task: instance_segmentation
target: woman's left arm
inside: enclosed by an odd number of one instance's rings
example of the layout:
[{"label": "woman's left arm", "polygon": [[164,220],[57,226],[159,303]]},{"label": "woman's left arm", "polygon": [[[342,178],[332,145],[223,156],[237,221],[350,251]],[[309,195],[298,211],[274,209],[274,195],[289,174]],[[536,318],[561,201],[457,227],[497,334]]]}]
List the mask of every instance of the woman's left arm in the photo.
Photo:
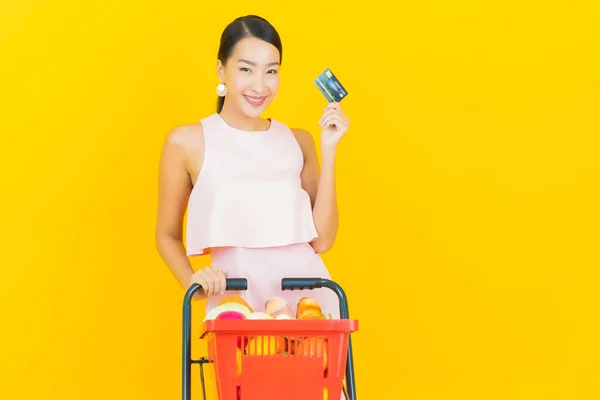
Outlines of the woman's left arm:
[{"label": "woman's left arm", "polygon": [[333,246],[337,234],[339,223],[336,189],[335,170],[336,164],[337,146],[349,128],[349,120],[340,107],[339,103],[329,103],[325,109],[319,123],[322,127],[321,138],[321,152],[322,164],[320,168],[314,140],[308,132],[301,130],[293,130],[302,149],[305,161],[302,173],[302,186],[310,194],[313,210],[313,216],[318,235],[317,239],[310,243],[317,253],[325,253]]}]

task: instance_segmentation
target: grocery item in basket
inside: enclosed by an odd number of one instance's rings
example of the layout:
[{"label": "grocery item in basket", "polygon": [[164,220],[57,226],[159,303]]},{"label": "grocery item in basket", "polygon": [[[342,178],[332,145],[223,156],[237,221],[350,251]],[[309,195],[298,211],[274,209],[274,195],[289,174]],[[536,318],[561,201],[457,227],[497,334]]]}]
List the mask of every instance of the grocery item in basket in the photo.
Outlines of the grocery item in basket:
[{"label": "grocery item in basket", "polygon": [[248,319],[256,320],[260,319],[261,320],[265,320],[274,319],[272,316],[264,312],[254,312],[249,315]]},{"label": "grocery item in basket", "polygon": [[234,311],[240,313],[246,318],[247,318],[251,315],[251,311],[247,307],[242,305],[238,303],[224,303],[213,308],[205,315],[204,321],[216,319],[221,313],[230,312]]},{"label": "grocery item in basket", "polygon": [[302,297],[297,304],[296,319],[326,319],[318,302],[318,301],[312,298],[308,297]]},{"label": "grocery item in basket", "polygon": [[299,341],[296,346],[295,350],[295,354],[301,357],[323,357],[323,367],[325,371],[327,368],[327,342],[325,337],[316,337],[306,337]]},{"label": "grocery item in basket", "polygon": [[323,313],[321,312],[317,309],[313,308],[309,308],[309,309],[304,310],[297,315],[297,319],[325,319]]},{"label": "grocery item in basket", "polygon": [[237,378],[239,378],[241,377],[242,369],[242,359],[243,353],[241,349],[239,348],[237,349],[236,350],[236,354],[237,374]]},{"label": "grocery item in basket", "polygon": [[228,303],[237,303],[246,307],[251,311],[249,312],[254,312],[254,310],[245,299],[238,295],[237,295],[231,294],[233,295],[228,295],[223,298],[219,303],[218,305],[222,305]]},{"label": "grocery item in basket", "polygon": [[286,300],[280,297],[273,297],[265,302],[265,312],[275,318],[282,314],[285,314],[292,318],[293,316],[292,310]]},{"label": "grocery item in basket", "polygon": [[215,319],[219,320],[226,319],[234,319],[238,320],[243,319],[247,319],[246,315],[238,311],[224,311],[217,315]]},{"label": "grocery item in basket", "polygon": [[247,344],[245,348],[247,355],[253,356],[257,356],[274,355],[282,353],[285,349],[285,345],[284,341],[282,337],[270,336],[260,336],[256,337],[250,337]]},{"label": "grocery item in basket", "polygon": [[290,337],[284,337],[284,346],[285,344],[284,350],[284,354],[289,355],[293,355],[295,354],[296,346],[299,340],[298,338]]}]

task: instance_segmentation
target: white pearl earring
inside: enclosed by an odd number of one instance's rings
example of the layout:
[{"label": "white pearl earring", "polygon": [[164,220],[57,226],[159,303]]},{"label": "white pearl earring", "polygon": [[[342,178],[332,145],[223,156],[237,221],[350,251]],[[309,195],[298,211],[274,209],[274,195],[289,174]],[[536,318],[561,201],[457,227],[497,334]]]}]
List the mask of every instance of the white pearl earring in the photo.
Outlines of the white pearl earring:
[{"label": "white pearl earring", "polygon": [[223,82],[221,82],[217,87],[216,92],[219,97],[224,97],[227,93],[227,88]]}]

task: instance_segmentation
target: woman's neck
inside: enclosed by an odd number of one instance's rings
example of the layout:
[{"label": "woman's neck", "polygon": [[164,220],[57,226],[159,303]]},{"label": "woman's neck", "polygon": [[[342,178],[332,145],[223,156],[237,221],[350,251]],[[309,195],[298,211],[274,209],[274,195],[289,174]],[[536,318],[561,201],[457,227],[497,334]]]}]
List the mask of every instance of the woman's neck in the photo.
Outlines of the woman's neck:
[{"label": "woman's neck", "polygon": [[250,131],[264,131],[269,129],[270,121],[260,118],[249,117],[240,112],[232,110],[224,106],[219,114],[229,125],[236,129]]}]

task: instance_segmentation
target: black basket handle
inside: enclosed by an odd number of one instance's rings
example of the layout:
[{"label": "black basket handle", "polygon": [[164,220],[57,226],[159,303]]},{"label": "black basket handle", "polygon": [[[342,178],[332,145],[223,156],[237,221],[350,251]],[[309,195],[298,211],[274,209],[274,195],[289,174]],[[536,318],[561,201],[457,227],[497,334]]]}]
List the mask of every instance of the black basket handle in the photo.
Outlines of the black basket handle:
[{"label": "black basket handle", "polygon": [[[195,293],[203,288],[198,284],[192,284],[187,290],[184,298],[183,313],[183,327],[182,331],[183,337],[183,371],[182,375],[183,395],[183,400],[191,400],[191,366],[192,362],[191,355],[191,307],[192,299]],[[243,278],[226,278],[226,291],[242,291],[247,290],[247,279]]]},{"label": "black basket handle", "polygon": [[[187,290],[184,298],[183,315],[183,400],[191,400],[191,366],[193,361],[191,358],[191,305],[193,296],[197,291],[202,289],[200,285],[196,284],[192,284]],[[349,310],[347,298],[345,293],[340,285],[328,279],[318,278],[283,278],[281,285],[282,290],[311,290],[321,288],[327,288],[335,292],[339,299],[340,315],[341,319],[349,319]],[[346,377],[349,400],[357,400],[352,348],[351,337],[349,335],[348,340],[346,371]],[[247,279],[243,278],[228,278],[226,281],[226,291],[242,291],[247,290]]]},{"label": "black basket handle", "polygon": [[[310,290],[322,288],[327,288],[335,292],[339,299],[340,317],[343,319],[349,319],[349,310],[347,297],[341,286],[332,280],[320,278],[283,278],[281,286],[282,290]],[[356,387],[354,371],[352,346],[351,339],[351,335],[349,335],[348,340],[346,371],[346,378],[349,395],[350,400],[357,400],[356,391]]]}]

